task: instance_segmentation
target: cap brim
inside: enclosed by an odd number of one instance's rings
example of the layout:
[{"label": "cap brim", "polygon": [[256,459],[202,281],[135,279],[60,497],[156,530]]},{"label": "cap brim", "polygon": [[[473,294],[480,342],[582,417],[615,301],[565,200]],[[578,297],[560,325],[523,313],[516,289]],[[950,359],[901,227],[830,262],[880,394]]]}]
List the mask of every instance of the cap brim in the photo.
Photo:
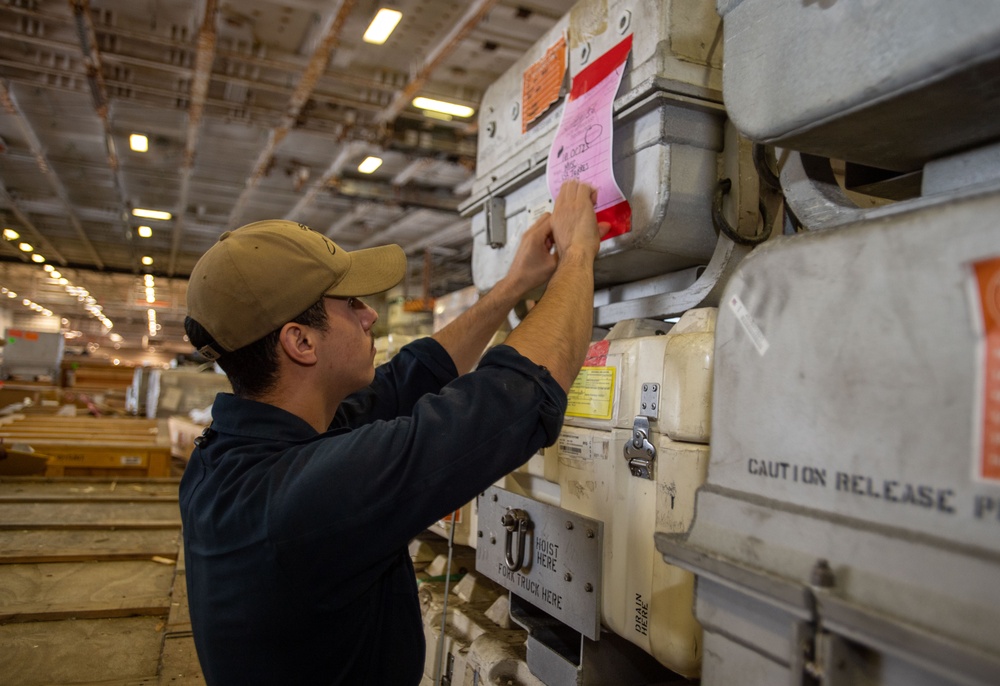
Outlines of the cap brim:
[{"label": "cap brim", "polygon": [[402,281],[406,271],[407,262],[405,253],[400,246],[393,244],[349,252],[351,265],[346,275],[324,293],[326,295],[340,297],[359,297],[371,295],[388,290]]}]

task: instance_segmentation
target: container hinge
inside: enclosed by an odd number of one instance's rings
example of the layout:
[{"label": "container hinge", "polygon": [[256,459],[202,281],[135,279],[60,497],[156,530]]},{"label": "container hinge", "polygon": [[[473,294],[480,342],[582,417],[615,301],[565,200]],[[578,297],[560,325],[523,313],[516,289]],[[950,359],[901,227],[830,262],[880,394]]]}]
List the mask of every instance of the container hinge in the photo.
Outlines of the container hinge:
[{"label": "container hinge", "polygon": [[501,197],[490,196],[485,203],[486,239],[491,248],[498,249],[504,246],[507,240],[507,231],[505,211],[505,199]]}]

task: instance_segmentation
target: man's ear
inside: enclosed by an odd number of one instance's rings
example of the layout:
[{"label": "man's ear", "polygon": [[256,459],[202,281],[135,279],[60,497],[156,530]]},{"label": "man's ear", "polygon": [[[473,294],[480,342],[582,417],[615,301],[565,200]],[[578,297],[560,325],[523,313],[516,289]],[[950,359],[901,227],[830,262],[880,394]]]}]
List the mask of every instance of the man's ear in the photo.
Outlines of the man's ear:
[{"label": "man's ear", "polygon": [[279,334],[279,345],[286,356],[295,363],[303,365],[311,365],[317,363],[316,348],[316,338],[317,332],[312,328],[293,322],[289,322],[282,327]]}]

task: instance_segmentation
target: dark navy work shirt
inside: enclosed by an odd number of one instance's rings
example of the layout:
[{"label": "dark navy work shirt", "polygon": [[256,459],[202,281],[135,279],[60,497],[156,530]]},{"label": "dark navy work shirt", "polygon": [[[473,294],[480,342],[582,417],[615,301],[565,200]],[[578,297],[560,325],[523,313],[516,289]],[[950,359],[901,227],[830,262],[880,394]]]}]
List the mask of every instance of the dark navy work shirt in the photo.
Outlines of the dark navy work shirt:
[{"label": "dark navy work shirt", "polygon": [[378,368],[372,385],[342,402],[328,432],[318,433],[304,420],[277,407],[220,393],[213,406],[213,424],[202,445],[194,450],[180,485],[188,594],[195,642],[206,681],[211,685],[298,684],[316,686],[329,684],[405,686],[419,684],[424,662],[424,641],[414,573],[406,546],[412,538],[557,439],[566,405],[566,395],[547,371],[505,345],[488,351],[475,372],[458,377],[449,354],[429,337],[405,346],[390,362]]}]

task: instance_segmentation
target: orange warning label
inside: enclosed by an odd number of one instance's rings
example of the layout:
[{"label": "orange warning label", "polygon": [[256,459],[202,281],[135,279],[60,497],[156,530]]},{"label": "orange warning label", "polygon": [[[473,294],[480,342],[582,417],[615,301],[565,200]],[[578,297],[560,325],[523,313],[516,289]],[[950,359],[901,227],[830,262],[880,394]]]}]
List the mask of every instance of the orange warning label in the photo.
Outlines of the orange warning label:
[{"label": "orange warning label", "polygon": [[547,50],[544,56],[526,69],[522,78],[522,133],[527,132],[527,127],[549,108],[559,97],[566,70],[566,40],[564,36]]},{"label": "orange warning label", "polygon": [[1000,257],[974,263],[974,266],[983,322],[984,340],[983,353],[985,357],[983,367],[983,407],[981,441],[981,453],[978,458],[977,476],[983,480],[1000,481]]},{"label": "orange warning label", "polygon": [[610,341],[606,340],[602,340],[591,343],[583,366],[586,367],[601,367],[605,366],[610,346]]}]

